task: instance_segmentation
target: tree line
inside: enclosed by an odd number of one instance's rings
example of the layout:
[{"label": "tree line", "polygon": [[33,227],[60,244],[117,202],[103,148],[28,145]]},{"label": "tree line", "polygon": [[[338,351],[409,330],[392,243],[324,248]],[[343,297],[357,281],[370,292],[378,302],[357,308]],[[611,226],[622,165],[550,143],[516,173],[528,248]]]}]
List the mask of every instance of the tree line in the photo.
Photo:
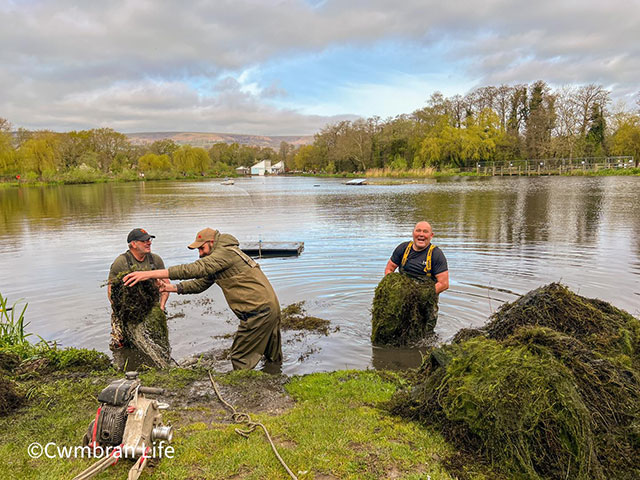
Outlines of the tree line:
[{"label": "tree line", "polygon": [[340,122],[328,125],[315,135],[313,144],[300,148],[294,159],[295,169],[334,172],[352,172],[378,168],[397,170],[432,168],[469,168],[480,162],[508,162],[516,160],[558,158],[569,159],[615,155],[633,156],[637,168],[640,155],[640,115],[612,103],[609,91],[600,85],[591,84],[577,87],[564,87],[553,91],[544,81],[537,81],[529,85],[504,85],[477,88],[464,96],[445,97],[439,92],[432,94],[425,107],[410,113],[383,120],[378,117]]},{"label": "tree line", "polygon": [[125,135],[108,128],[59,133],[50,131],[32,131],[20,129],[14,132],[8,120],[0,118],[0,177],[30,180],[80,182],[111,178],[170,178],[199,175],[218,176],[233,175],[237,166],[249,166],[267,158],[275,162],[288,157],[291,164],[293,151],[288,144],[281,145],[279,153],[268,147],[263,147],[221,143],[215,144],[209,149],[187,145],[179,145],[170,139],[159,140],[147,145],[133,145]]},{"label": "tree line", "polygon": [[300,147],[282,142],[278,151],[265,147],[218,143],[208,149],[178,144],[168,138],[145,145],[133,145],[124,134],[105,128],[67,132],[13,130],[8,120],[0,118],[0,176],[11,178],[18,176],[28,180],[79,182],[110,178],[172,178],[197,175],[231,175],[238,166],[248,167],[261,160],[284,161],[288,170],[323,172],[327,173],[364,172],[370,169],[388,169],[392,170],[469,168],[480,162],[509,162],[528,159],[568,159],[609,156],[633,156],[637,168],[640,157],[640,115],[612,102],[610,92],[601,85],[593,84],[552,89],[543,80],[529,84],[479,87],[465,95],[446,97],[437,91],[431,95],[423,109],[384,120],[378,117],[329,124],[316,134],[312,144]]}]

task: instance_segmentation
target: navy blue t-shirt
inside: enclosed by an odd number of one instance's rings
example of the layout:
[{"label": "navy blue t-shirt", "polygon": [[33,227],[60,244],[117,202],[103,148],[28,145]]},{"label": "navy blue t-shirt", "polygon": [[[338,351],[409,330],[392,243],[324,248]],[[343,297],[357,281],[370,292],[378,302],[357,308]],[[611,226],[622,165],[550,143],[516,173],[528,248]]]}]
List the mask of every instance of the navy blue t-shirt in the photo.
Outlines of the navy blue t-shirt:
[{"label": "navy blue t-shirt", "polygon": [[[416,251],[411,247],[403,272],[413,276],[425,276],[426,274],[424,270],[426,265],[427,254],[429,247],[421,251]],[[431,265],[431,276],[436,281],[436,275],[448,270],[447,261],[444,254],[439,247],[435,246],[432,252]],[[401,266],[403,256],[409,242],[404,242],[396,247],[391,257],[391,261],[399,267]]]}]

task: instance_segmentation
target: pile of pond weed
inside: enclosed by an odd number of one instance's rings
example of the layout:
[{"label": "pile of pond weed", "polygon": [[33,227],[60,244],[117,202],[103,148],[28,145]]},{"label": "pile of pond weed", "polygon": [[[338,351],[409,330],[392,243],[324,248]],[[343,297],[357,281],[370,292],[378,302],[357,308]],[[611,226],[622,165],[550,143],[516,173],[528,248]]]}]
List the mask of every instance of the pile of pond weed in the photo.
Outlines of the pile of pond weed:
[{"label": "pile of pond weed", "polygon": [[292,303],[281,310],[281,321],[280,328],[283,330],[305,330],[316,331],[328,336],[330,321],[316,317],[307,315],[304,306],[304,300],[303,302]]},{"label": "pile of pond weed", "polygon": [[125,286],[121,278],[131,272],[127,271],[121,273],[111,284],[111,299],[114,313],[122,322],[126,346],[138,350],[154,364],[149,366],[161,368],[166,368],[170,366],[171,358],[171,350],[169,341],[166,315],[159,305],[160,293],[156,281],[152,280],[141,281],[132,286]]},{"label": "pile of pond weed", "polygon": [[132,286],[125,286],[121,279],[132,271],[126,271],[120,273],[111,283],[111,301],[114,314],[125,324],[132,324],[141,322],[159,301],[160,294],[156,280],[149,280],[141,281]]},{"label": "pile of pond weed", "polygon": [[399,346],[407,345],[421,340],[433,332],[437,321],[438,299],[435,290],[435,282],[429,277],[424,279],[417,279],[398,273],[391,273],[384,276],[375,290],[372,311],[372,330],[371,339],[373,344]]},{"label": "pile of pond weed", "polygon": [[571,336],[583,342],[600,354],[610,358],[616,358],[622,361],[635,361],[636,370],[640,367],[640,320],[604,301],[582,297],[570,291],[567,287],[556,282],[546,286],[533,290],[512,303],[505,304],[491,317],[489,322],[482,330],[491,338],[502,340],[514,334],[517,329],[523,326],[538,326],[547,327]]},{"label": "pile of pond weed", "polygon": [[580,297],[561,285],[552,284],[531,292],[513,303],[504,305],[483,329],[458,335],[452,344],[434,349],[417,372],[409,388],[399,391],[389,404],[392,412],[438,426],[460,449],[483,455],[496,462],[509,474],[532,479],[603,479],[608,478],[627,479],[640,478],[640,377],[637,342],[640,320],[604,302]]}]

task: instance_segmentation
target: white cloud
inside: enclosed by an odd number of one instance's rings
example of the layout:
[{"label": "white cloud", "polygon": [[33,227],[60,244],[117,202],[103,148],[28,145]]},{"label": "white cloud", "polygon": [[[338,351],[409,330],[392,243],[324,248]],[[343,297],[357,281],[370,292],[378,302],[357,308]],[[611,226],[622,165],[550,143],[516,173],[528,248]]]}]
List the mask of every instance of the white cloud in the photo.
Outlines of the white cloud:
[{"label": "white cloud", "polygon": [[[413,48],[439,48],[451,61],[451,72],[465,75],[454,83],[445,74],[437,85],[423,80],[435,72],[417,71],[410,64],[402,74],[415,78],[386,84],[375,78],[358,85],[338,71],[327,72],[337,90],[361,96],[347,104],[362,110],[347,113],[369,115],[372,98],[382,93],[381,103],[394,102],[409,106],[415,92],[402,90],[404,85],[416,89],[429,88],[446,91],[447,87],[547,80],[550,84],[601,83],[613,90],[613,98],[631,98],[640,76],[640,32],[636,25],[640,8],[637,1],[543,0],[538,2],[497,0],[448,2],[416,0],[395,1],[371,0],[305,2],[301,0],[192,2],[127,0],[107,2],[56,1],[5,2],[0,5],[0,114],[21,127],[67,129],[102,125],[129,131],[147,129],[157,130],[236,129],[248,133],[312,133],[345,103],[319,96],[315,112],[324,112],[325,117],[303,115],[309,105],[276,108],[272,99],[290,95],[273,79],[262,85],[259,73],[261,64],[277,65],[279,59],[300,58],[344,45],[364,49],[399,40]],[[418,108],[431,92],[420,92],[421,102],[411,108]]]}]

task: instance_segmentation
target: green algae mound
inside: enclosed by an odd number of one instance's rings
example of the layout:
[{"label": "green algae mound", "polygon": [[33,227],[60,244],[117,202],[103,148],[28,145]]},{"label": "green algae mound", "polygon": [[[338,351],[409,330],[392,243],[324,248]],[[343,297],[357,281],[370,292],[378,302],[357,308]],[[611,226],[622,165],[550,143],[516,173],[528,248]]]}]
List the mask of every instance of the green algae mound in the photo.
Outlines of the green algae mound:
[{"label": "green algae mound", "polygon": [[160,293],[155,280],[142,281],[131,287],[125,286],[122,279],[128,272],[122,272],[111,285],[111,297],[114,314],[122,321],[126,347],[131,356],[143,358],[148,367],[166,368],[170,366],[171,354],[166,316],[159,304]]},{"label": "green algae mound", "polygon": [[281,321],[280,328],[283,330],[304,330],[315,331],[327,335],[329,334],[329,329],[330,321],[316,317],[307,315],[306,309],[304,307],[304,301],[290,304],[281,310]]},{"label": "green algae mound", "polygon": [[640,337],[640,320],[604,302],[578,296],[560,284],[551,284],[531,292],[496,312],[485,327],[472,334],[468,331],[457,337],[452,344],[434,349],[414,376],[410,387],[398,393],[390,404],[392,412],[437,426],[462,449],[480,454],[499,464],[512,477],[533,479],[640,479],[640,372],[638,368]]},{"label": "green algae mound", "polygon": [[423,339],[432,332],[436,325],[438,308],[437,303],[438,299],[435,293],[435,282],[429,278],[422,280],[417,279],[398,273],[390,273],[385,276],[376,288],[374,295],[372,313],[372,330],[371,339],[373,344],[398,346],[407,345]]}]

